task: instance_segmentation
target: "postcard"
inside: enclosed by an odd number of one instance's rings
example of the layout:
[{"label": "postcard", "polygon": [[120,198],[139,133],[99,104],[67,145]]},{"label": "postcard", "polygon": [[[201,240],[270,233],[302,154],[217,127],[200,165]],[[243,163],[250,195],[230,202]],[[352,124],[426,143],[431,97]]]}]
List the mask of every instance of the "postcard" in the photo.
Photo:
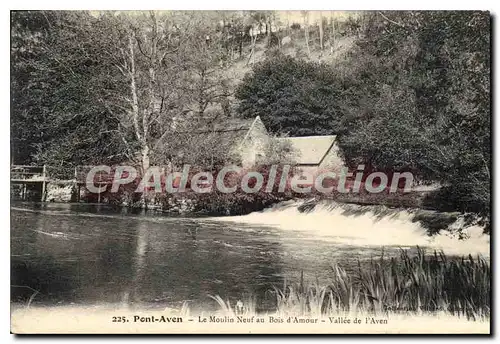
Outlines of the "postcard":
[{"label": "postcard", "polygon": [[10,164],[11,262],[11,332],[15,334],[138,334],[269,334],[490,334],[491,290],[490,242],[492,157],[490,87],[490,13],[485,11],[87,11],[11,10],[11,160]]}]

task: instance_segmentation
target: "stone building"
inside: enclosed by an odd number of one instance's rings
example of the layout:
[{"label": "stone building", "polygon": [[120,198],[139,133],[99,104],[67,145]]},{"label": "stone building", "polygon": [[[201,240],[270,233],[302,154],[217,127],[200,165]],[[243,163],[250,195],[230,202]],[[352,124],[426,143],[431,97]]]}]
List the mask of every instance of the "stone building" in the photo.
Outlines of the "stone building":
[{"label": "stone building", "polygon": [[[204,124],[203,127],[197,126],[187,134],[191,140],[180,140],[182,143],[180,148],[186,156],[189,152],[201,152],[194,156],[194,160],[209,156],[216,158],[223,156],[227,157],[227,163],[235,163],[245,168],[250,168],[266,158],[266,145],[274,138],[268,132],[260,117],[256,116],[252,119],[231,118]],[[290,149],[291,160],[300,170],[315,173],[322,170],[337,170],[344,166],[343,161],[339,155],[338,147],[336,143],[336,136],[328,135],[324,136],[290,137],[276,139],[278,143],[285,143]],[[189,163],[196,164],[195,160]]]},{"label": "stone building", "polygon": [[[334,171],[338,171],[345,165],[340,155],[335,135],[326,135],[324,136],[290,137],[277,139],[278,141],[287,142],[291,148],[292,156],[295,166],[300,170],[309,172],[314,174],[324,170]],[[264,147],[271,138],[262,121],[258,115],[254,120],[240,120],[239,134],[235,147],[241,158],[241,163],[243,167],[251,167],[257,162],[259,158],[265,155]]]}]

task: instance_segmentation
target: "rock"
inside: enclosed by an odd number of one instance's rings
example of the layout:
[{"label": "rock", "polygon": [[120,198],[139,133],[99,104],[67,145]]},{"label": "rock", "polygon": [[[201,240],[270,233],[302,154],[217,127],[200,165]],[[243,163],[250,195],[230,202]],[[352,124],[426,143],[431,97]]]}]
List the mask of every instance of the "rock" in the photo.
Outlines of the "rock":
[{"label": "rock", "polygon": [[284,37],[281,41],[282,46],[283,45],[287,45],[291,43],[291,37],[289,36]]},{"label": "rock", "polygon": [[313,199],[305,202],[297,208],[300,213],[308,213],[312,211],[316,207],[317,203],[317,201]]},{"label": "rock", "polygon": [[66,185],[48,184],[47,187],[47,192],[46,201],[51,202],[71,202],[73,193],[73,186],[71,185]]}]

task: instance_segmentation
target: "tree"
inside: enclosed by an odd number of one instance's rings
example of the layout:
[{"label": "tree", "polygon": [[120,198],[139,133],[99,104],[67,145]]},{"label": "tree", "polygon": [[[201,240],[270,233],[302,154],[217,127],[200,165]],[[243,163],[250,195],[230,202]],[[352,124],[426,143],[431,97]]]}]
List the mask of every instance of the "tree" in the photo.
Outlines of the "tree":
[{"label": "tree", "polygon": [[[172,152],[162,150],[175,131],[176,124],[197,117],[206,116],[208,111],[228,112],[226,99],[230,88],[222,74],[227,59],[222,46],[223,37],[217,36],[217,22],[203,20],[202,16],[191,12],[169,12],[125,13],[103,12],[98,13],[80,12],[16,12],[13,16],[12,80],[13,98],[13,145],[17,156],[52,165],[64,165],[126,162],[139,164],[145,171],[151,163],[169,163]],[[222,103],[226,106],[222,111],[214,110]]]},{"label": "tree", "polygon": [[335,26],[334,11],[330,11],[330,16],[331,28],[330,39],[331,53],[333,53],[335,49],[336,39],[335,40],[336,34]]},{"label": "tree", "polygon": [[[34,80],[43,78],[34,72],[38,67],[37,60],[43,56],[40,43],[47,38],[46,31],[48,27],[48,22],[41,12],[32,12],[13,11],[11,17],[11,119],[11,158],[13,163],[30,163],[35,149],[32,143],[41,142],[46,134],[38,125],[42,123],[44,110],[43,97],[50,89],[50,79],[46,78],[46,82],[37,88]],[[27,125],[30,121],[34,126]]]},{"label": "tree", "polygon": [[[184,23],[184,18],[177,18],[176,14],[166,13],[159,14],[153,11],[147,14],[126,14],[113,17],[108,14],[102,15],[102,23],[105,27],[106,37],[110,47],[104,52],[112,61],[114,68],[121,73],[120,77],[127,85],[126,92],[109,92],[107,97],[100,100],[102,104],[120,123],[120,133],[130,152],[135,153],[136,141],[139,147],[139,155],[130,155],[131,160],[138,161],[144,171],[150,167],[152,153],[157,149],[159,143],[168,133],[174,118],[181,115],[186,111],[181,107],[184,94],[178,89],[184,74],[183,62],[184,45],[191,33],[179,23]],[[126,138],[131,131],[134,139],[131,143]]]},{"label": "tree", "polygon": [[212,119],[222,114],[230,115],[225,107],[227,102],[227,98],[231,96],[229,85],[230,81],[225,72],[232,59],[232,51],[226,49],[227,45],[227,38],[225,34],[217,34],[213,24],[200,16],[200,18],[193,18],[193,23],[191,29],[193,33],[190,40],[189,49],[190,53],[185,55],[184,62],[184,67],[188,72],[182,86],[183,91],[188,95],[186,108],[200,117]]},{"label": "tree", "polygon": [[[352,52],[351,58],[343,68],[346,72],[345,79],[350,94],[343,123],[345,131],[339,138],[341,148],[347,161],[353,164],[364,162],[379,170],[411,170],[420,179],[442,183],[447,195],[440,200],[441,204],[447,203],[447,208],[489,214],[489,192],[491,155],[489,91],[489,18],[486,12],[376,12],[368,15],[363,39],[358,41],[358,48]],[[453,200],[452,204],[442,200]]]},{"label": "tree", "polygon": [[[16,11],[12,13],[11,85],[12,95],[11,130],[12,134],[13,160],[17,163],[49,163],[54,167],[66,165],[70,172],[75,164],[90,164],[123,160],[121,141],[117,140],[115,133],[116,121],[98,106],[97,99],[100,89],[94,85],[101,83],[111,66],[102,55],[94,53],[103,49],[91,37],[96,34],[92,25],[95,18],[86,12]],[[120,83],[114,86],[120,88]]]},{"label": "tree", "polygon": [[328,66],[293,58],[277,52],[269,55],[265,61],[256,65],[251,73],[246,75],[237,90],[235,95],[239,100],[238,111],[243,118],[253,118],[258,115],[262,118],[267,128],[276,133],[287,133],[293,136],[300,136],[329,134],[336,133],[339,129],[340,118],[338,115],[340,110],[337,100],[341,93],[341,86],[332,68]]},{"label": "tree", "polygon": [[323,43],[323,38],[324,34],[323,29],[323,18],[322,13],[323,12],[319,11],[319,23],[318,21],[319,30],[320,46],[321,52],[324,48]]},{"label": "tree", "polygon": [[271,136],[265,143],[263,149],[263,154],[259,157],[257,161],[257,165],[263,165],[267,166],[276,165],[295,165],[298,157],[300,159],[300,152],[297,151],[289,140],[287,140],[286,136],[282,137],[276,136]]},{"label": "tree", "polygon": [[305,39],[308,55],[309,57],[311,54],[309,44],[309,11],[301,11],[302,17],[303,15],[304,27],[304,33]]}]

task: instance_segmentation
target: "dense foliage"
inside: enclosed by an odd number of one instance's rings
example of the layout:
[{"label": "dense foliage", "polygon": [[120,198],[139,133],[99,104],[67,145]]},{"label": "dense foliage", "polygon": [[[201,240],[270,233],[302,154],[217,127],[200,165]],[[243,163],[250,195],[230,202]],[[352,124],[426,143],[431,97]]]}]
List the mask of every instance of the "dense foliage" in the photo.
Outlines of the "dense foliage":
[{"label": "dense foliage", "polygon": [[238,111],[245,117],[252,118],[259,115],[269,130],[282,133],[287,133],[293,136],[302,136],[328,134],[340,130],[339,121],[342,116],[337,102],[342,97],[337,77],[331,67],[326,65],[294,58],[276,52],[270,54],[265,61],[255,66],[252,73],[246,75],[236,93],[236,97],[240,99]]},{"label": "dense foliage", "polygon": [[12,110],[11,123],[12,161],[19,163],[28,163],[35,160],[41,163],[50,163],[52,167],[64,166],[72,170],[70,165],[82,165],[94,163],[124,160],[123,147],[116,135],[117,120],[104,108],[99,100],[103,98],[103,85],[117,89],[124,86],[112,74],[111,65],[108,58],[101,54],[105,43],[96,39],[100,29],[95,18],[84,12],[36,12],[12,12],[12,43],[11,76]]},{"label": "dense foliage", "polygon": [[373,170],[394,171],[411,171],[423,182],[439,182],[443,186],[437,201],[444,209],[457,209],[488,214],[490,199],[491,142],[490,133],[490,84],[489,15],[484,12],[430,12],[371,12],[364,15],[362,34],[345,60],[330,66],[279,55],[270,57],[245,78],[236,95],[240,98],[239,112],[244,116],[260,116],[272,131],[288,131],[293,135],[337,134],[342,152],[347,163],[353,167],[362,162]]},{"label": "dense foliage", "polygon": [[[422,182],[439,182],[443,188],[428,201],[446,210],[455,209],[488,215],[490,200],[491,142],[490,131],[490,18],[487,12],[447,11],[368,12],[337,25],[323,20],[319,48],[314,27],[304,28],[307,55],[301,54],[297,38],[303,33],[286,28],[287,40],[297,45],[295,53],[285,49],[280,39],[286,32],[272,32],[274,14],[266,11],[193,13],[189,12],[147,12],[135,14],[100,12],[14,11],[12,15],[11,80],[11,150],[13,163],[28,163],[70,167],[74,165],[132,162],[146,169],[150,163],[169,164],[188,158],[175,156],[179,146],[196,147],[199,140],[191,134],[194,123],[210,122],[234,115],[232,109],[236,108],[239,116],[249,118],[259,115],[272,133],[297,136],[336,134],[347,165],[363,163],[371,170],[410,171]],[[323,55],[327,43],[334,52],[338,32],[351,37],[355,45],[330,62],[312,62],[315,49]],[[236,62],[254,61],[259,42],[267,57],[255,65],[235,90],[233,73]],[[213,161],[213,156],[224,156],[216,144],[209,160],[195,154],[190,160]],[[238,102],[233,106],[233,89]]]},{"label": "dense foliage", "polygon": [[220,64],[228,53],[222,49],[221,35],[215,36],[217,21],[195,13],[173,12],[162,13],[148,12],[138,14],[76,11],[72,12],[45,11],[31,12],[20,11],[12,13],[12,47],[11,51],[12,89],[12,160],[16,163],[43,163],[58,166],[129,162],[147,167],[151,161],[162,163],[169,159],[170,142],[174,120],[179,129],[194,117],[208,115],[227,101],[227,78],[220,75]]},{"label": "dense foliage", "polygon": [[488,213],[491,163],[489,62],[489,17],[487,13],[473,12],[406,12],[390,14],[391,19],[379,14],[370,15],[364,38],[360,39],[347,64],[348,79],[352,81],[349,89],[357,106],[349,107],[344,119],[346,134],[340,137],[341,148],[349,162],[367,162],[376,169],[391,170],[410,170],[425,180],[438,181],[445,187],[443,200],[453,200],[454,204],[447,204],[448,208],[457,208]]}]

